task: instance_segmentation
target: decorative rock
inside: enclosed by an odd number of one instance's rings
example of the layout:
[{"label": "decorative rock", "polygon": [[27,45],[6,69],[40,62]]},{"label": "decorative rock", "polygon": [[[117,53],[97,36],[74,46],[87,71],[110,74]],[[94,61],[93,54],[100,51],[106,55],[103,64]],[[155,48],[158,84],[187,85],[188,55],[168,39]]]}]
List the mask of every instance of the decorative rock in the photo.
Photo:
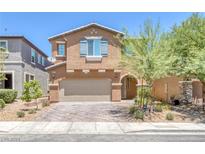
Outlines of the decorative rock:
[{"label": "decorative rock", "polygon": [[181,94],[188,103],[192,103],[192,92],[193,90],[192,81],[179,81],[180,94]]}]

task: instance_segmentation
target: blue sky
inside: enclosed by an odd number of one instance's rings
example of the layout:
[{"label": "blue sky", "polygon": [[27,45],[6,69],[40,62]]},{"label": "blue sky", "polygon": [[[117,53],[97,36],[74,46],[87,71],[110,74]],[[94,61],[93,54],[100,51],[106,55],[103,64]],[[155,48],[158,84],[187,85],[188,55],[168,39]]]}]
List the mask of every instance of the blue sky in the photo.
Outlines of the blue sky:
[{"label": "blue sky", "polygon": [[51,47],[48,41],[48,37],[71,29],[80,26],[87,24],[91,22],[95,22],[118,30],[122,30],[124,28],[128,29],[130,34],[137,34],[140,28],[143,24],[146,19],[150,19],[154,22],[160,21],[162,31],[168,31],[174,24],[178,24],[180,23],[191,15],[191,13],[0,13],[0,35],[23,35],[31,41],[47,54],[47,55],[51,56]]}]

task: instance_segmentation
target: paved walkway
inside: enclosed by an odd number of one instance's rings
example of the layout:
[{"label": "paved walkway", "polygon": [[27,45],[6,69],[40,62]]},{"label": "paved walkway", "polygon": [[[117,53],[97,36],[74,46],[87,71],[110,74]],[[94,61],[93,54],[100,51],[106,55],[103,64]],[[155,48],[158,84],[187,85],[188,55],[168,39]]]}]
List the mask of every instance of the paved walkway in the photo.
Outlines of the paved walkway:
[{"label": "paved walkway", "polygon": [[131,103],[123,103],[103,102],[61,102],[54,104],[49,110],[42,113],[36,120],[37,121],[54,121],[79,122],[129,122],[133,122],[137,121],[129,114],[129,107]]},{"label": "paved walkway", "polygon": [[205,134],[205,124],[200,123],[196,124],[190,123],[139,123],[119,122],[0,122],[0,134],[138,134],[142,133],[149,134],[154,134],[156,135],[157,133],[161,134],[164,132],[174,133],[177,134],[180,132],[180,134],[185,134],[190,132],[188,131],[191,131],[195,133],[204,134]]}]

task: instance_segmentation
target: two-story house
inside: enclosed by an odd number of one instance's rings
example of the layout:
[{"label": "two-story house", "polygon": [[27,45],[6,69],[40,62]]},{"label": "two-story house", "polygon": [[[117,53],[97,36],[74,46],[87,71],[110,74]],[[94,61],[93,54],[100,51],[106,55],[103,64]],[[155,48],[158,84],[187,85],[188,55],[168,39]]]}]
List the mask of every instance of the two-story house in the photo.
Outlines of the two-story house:
[{"label": "two-story house", "polygon": [[[121,52],[121,45],[117,37],[125,35],[121,32],[95,23],[92,23],[87,25],[58,34],[49,38],[49,40],[52,46],[52,55],[55,60],[55,64],[46,68],[50,76],[50,85],[49,83],[50,99],[52,102],[63,101],[120,101],[123,99],[131,99],[135,97],[137,92],[137,87],[141,85],[141,82],[136,77],[125,70],[123,70],[119,67]],[[156,80],[153,85],[152,93],[157,99],[168,100],[173,96],[180,95],[179,81],[180,79],[176,77],[169,77],[157,80]],[[193,81],[193,98],[202,98],[202,87],[201,83],[197,81]]]},{"label": "two-story house", "polygon": [[48,87],[48,74],[45,69],[45,67],[49,66],[50,62],[47,59],[48,56],[31,42],[23,36],[0,36],[0,46],[1,48],[5,48],[8,53],[4,63],[4,70],[3,70],[5,74],[6,80],[0,82],[0,88],[11,89],[16,89],[18,92],[18,96],[21,96],[23,89],[23,85],[25,81],[36,80],[38,80],[41,86],[44,95],[47,95]]},{"label": "two-story house", "polygon": [[135,97],[136,93],[136,86],[137,80],[124,71],[119,68],[120,57],[121,53],[121,46],[117,36],[121,36],[125,35],[121,32],[95,23],[92,23],[57,35],[48,38],[52,46],[52,56],[56,59],[55,64],[46,68],[50,75],[50,82],[49,86],[50,92],[50,101],[57,101],[119,101],[123,98],[131,98]]}]

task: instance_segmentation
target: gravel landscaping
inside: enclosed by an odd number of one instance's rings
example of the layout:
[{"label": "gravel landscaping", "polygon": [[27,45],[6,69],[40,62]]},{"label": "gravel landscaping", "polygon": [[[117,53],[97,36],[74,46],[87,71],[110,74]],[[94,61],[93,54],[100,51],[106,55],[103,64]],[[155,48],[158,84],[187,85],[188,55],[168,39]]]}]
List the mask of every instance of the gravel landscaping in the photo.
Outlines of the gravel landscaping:
[{"label": "gravel landscaping", "polygon": [[[167,109],[164,109],[160,112],[145,112],[144,116],[144,120],[142,121],[149,122],[179,122],[196,123],[205,123],[205,110],[204,112],[202,106],[191,104],[184,104],[182,105],[172,106],[168,106],[171,108]],[[169,114],[171,113],[173,117],[173,120],[167,120],[166,116],[167,116],[168,112]],[[139,119],[137,121],[139,122],[143,120]]]},{"label": "gravel landscaping", "polygon": [[[34,111],[36,106],[34,104],[36,103],[26,103],[19,100],[16,100],[16,101],[10,104],[6,104],[6,107],[4,109],[0,109],[0,121],[32,121],[38,117],[42,112],[44,112],[54,105],[52,103],[50,106],[42,107],[41,102],[38,106],[39,108],[39,110],[35,112],[37,113],[29,114],[29,112],[32,108]],[[25,116],[20,118],[17,116],[17,112],[24,112],[25,114]]]}]

